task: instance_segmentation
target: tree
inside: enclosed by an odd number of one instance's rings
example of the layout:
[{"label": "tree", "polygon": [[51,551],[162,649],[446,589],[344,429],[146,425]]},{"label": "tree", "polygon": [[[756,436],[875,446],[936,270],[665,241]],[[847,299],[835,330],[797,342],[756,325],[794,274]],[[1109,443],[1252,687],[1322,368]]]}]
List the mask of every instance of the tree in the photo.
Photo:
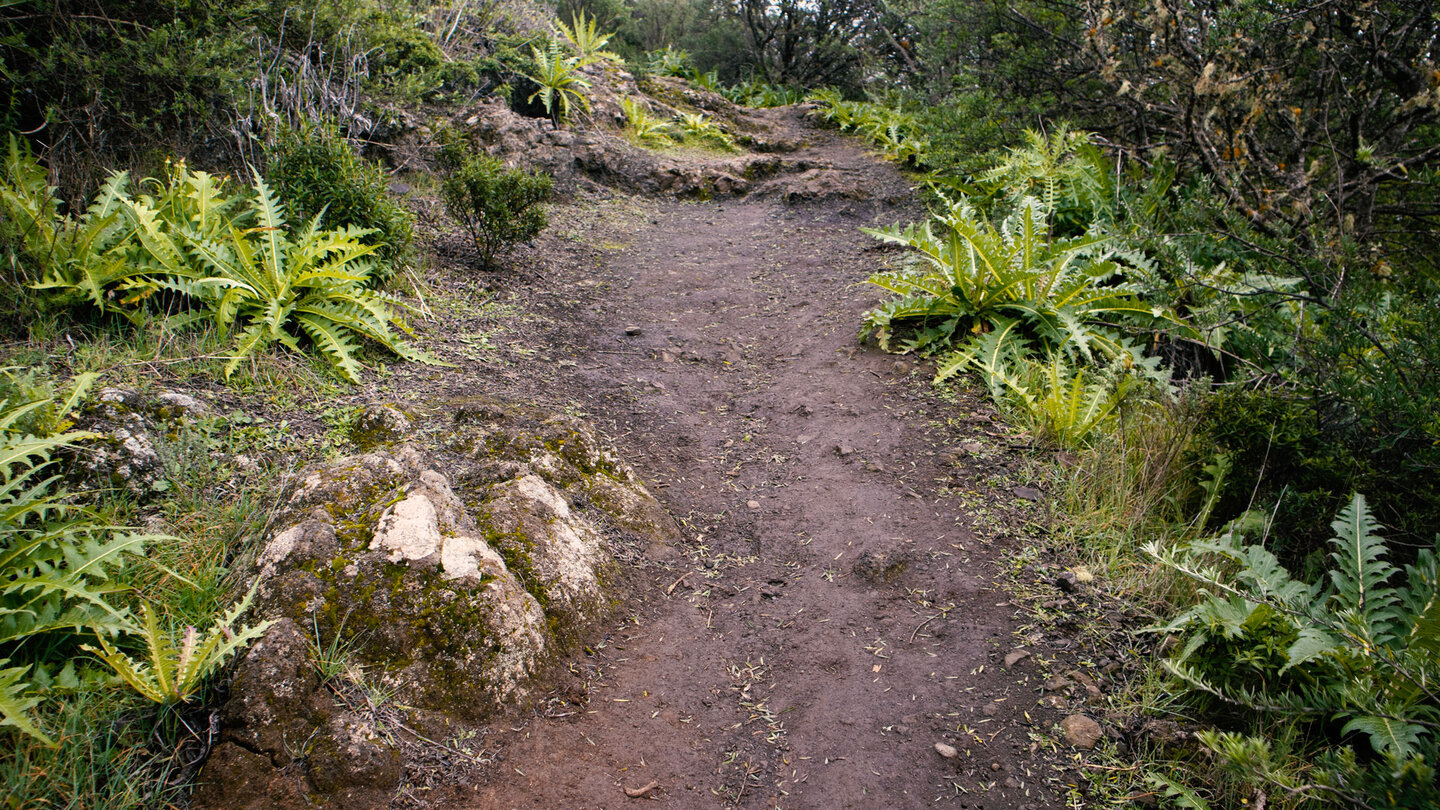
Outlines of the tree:
[{"label": "tree", "polygon": [[856,46],[866,33],[866,21],[877,13],[876,0],[733,0],[732,13],[742,21],[751,55],[766,80],[772,83],[813,87],[850,84],[855,81],[854,73],[862,61]]}]

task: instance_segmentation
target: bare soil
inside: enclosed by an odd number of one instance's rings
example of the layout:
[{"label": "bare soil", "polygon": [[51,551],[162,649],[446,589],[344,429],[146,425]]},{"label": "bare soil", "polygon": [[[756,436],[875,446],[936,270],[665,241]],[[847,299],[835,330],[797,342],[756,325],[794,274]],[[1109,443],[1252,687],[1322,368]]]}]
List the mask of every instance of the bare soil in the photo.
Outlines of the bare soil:
[{"label": "bare soil", "polygon": [[[1060,716],[1040,706],[1032,660],[1007,669],[1017,611],[997,584],[1000,560],[1036,529],[1039,493],[1027,486],[1008,431],[978,396],[935,394],[923,369],[857,341],[859,317],[878,297],[862,281],[894,256],[857,228],[921,215],[904,177],[845,138],[811,130],[797,156],[849,179],[846,194],[787,204],[785,196],[692,202],[625,197],[594,190],[556,209],[550,231],[508,274],[485,277],[470,272],[458,235],[435,236],[434,320],[420,325],[423,341],[457,369],[401,368],[374,398],[394,398],[439,415],[459,401],[480,396],[552,406],[584,414],[606,430],[682,526],[684,547],[638,559],[611,629],[560,664],[560,683],[534,707],[497,722],[481,742],[495,761],[480,784],[453,784],[425,798],[432,806],[490,808],[734,807],[755,808],[1062,807],[1047,749],[1036,741]],[[935,743],[953,745],[959,757],[942,758]]]}]

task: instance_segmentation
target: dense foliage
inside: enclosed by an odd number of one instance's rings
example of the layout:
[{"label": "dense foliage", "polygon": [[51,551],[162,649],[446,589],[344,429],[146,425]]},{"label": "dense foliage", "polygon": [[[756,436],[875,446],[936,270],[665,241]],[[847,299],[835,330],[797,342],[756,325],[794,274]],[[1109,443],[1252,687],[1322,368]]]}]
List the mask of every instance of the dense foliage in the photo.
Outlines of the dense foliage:
[{"label": "dense foliage", "polygon": [[389,197],[387,180],[381,167],[360,158],[333,126],[306,123],[298,129],[283,129],[267,152],[266,180],[287,206],[291,217],[303,221],[319,218],[330,227],[348,227],[371,232],[363,241],[376,246],[378,257],[384,260],[371,275],[372,283],[381,284],[404,262],[412,239],[412,218],[408,211]]},{"label": "dense foliage", "polygon": [[282,203],[257,175],[253,192],[231,192],[224,179],[177,164],[164,179],[149,179],[139,184],[154,194],[135,193],[127,173],[113,174],[82,216],[63,216],[43,173],[12,136],[0,186],[0,221],[6,223],[22,281],[67,301],[134,318],[148,307],[163,307],[171,325],[180,327],[206,321],[235,338],[224,373],[227,378],[242,364],[276,342],[298,353],[304,340],[346,380],[359,381],[358,338],[372,342],[404,358],[427,360],[402,337],[408,330],[398,313],[399,302],[369,286],[376,247],[362,243],[370,231],[354,228],[322,230],[318,216],[302,227],[291,229]]}]

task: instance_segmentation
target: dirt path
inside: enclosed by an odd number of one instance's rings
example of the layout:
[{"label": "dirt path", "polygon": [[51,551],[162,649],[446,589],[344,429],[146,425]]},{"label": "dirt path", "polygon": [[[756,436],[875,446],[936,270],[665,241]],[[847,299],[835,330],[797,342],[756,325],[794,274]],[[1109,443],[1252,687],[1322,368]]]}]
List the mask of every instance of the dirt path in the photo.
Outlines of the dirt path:
[{"label": "dirt path", "polygon": [[[444,806],[549,808],[638,807],[855,808],[945,806],[999,808],[1058,806],[1032,745],[1030,718],[1041,720],[1027,664],[1008,671],[1001,661],[1012,648],[1013,607],[992,585],[996,560],[1029,510],[1004,464],[1002,429],[977,401],[938,401],[911,366],[855,341],[859,314],[876,299],[859,284],[885,257],[856,227],[915,215],[912,207],[840,200],[789,206],[774,199],[702,203],[611,199],[578,209],[548,247],[556,254],[529,304],[531,320],[560,343],[450,386],[453,395],[519,389],[584,411],[606,429],[681,524],[688,543],[669,560],[647,560],[634,602],[606,638],[568,665],[575,678],[535,714],[512,718],[485,742],[501,752],[487,785],[455,790]],[[843,139],[817,134],[812,156],[880,188],[894,188],[900,177]],[[956,760],[938,755],[937,741],[960,749]],[[641,799],[625,794],[653,784]]]}]

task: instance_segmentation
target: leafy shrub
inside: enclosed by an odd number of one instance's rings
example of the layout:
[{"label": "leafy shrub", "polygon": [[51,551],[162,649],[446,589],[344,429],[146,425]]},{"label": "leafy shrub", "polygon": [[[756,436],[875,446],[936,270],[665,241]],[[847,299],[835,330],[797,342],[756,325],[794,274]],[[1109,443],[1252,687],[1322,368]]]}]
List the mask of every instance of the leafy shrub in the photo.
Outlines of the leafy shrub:
[{"label": "leafy shrub", "polygon": [[385,261],[371,276],[372,283],[382,285],[404,261],[412,240],[412,216],[389,198],[384,172],[378,165],[362,160],[332,125],[307,124],[298,129],[282,128],[268,149],[266,179],[288,207],[290,216],[304,221],[318,217],[330,227],[347,227],[371,231],[363,242],[377,246],[377,255]]},{"label": "leafy shrub", "polygon": [[137,663],[103,636],[98,636],[99,650],[87,645],[82,648],[94,654],[111,667],[121,679],[143,697],[157,704],[170,704],[187,701],[224,662],[259,638],[275,622],[266,621],[236,630],[240,618],[248,608],[255,592],[251,592],[222,615],[202,636],[194,626],[186,628],[178,648],[168,631],[162,628],[156,613],[148,603],[142,605],[143,623],[130,631],[139,635],[146,645],[144,663]]},{"label": "leafy shrub", "polygon": [[1324,790],[1356,806],[1429,807],[1440,801],[1434,765],[1440,758],[1440,699],[1431,686],[1440,676],[1440,572],[1435,551],[1423,550],[1400,582],[1400,571],[1385,559],[1388,550],[1363,496],[1355,495],[1334,521],[1328,581],[1298,582],[1263,545],[1244,545],[1238,530],[1173,551],[1151,543],[1146,549],[1162,563],[1203,586],[1204,600],[1163,628],[1187,636],[1186,643],[1168,668],[1192,687],[1247,712],[1268,715],[1283,723],[1308,722],[1327,735],[1317,742],[1317,782],[1312,785],[1294,782],[1269,761],[1270,745],[1262,737],[1212,732],[1201,736],[1208,746],[1256,781],[1273,781],[1290,791]]},{"label": "leafy shrub", "polygon": [[449,140],[442,148],[439,162],[444,176],[440,192],[448,213],[466,228],[479,252],[482,266],[489,268],[495,259],[521,242],[534,238],[548,223],[542,204],[553,196],[553,178],[546,174],[506,168],[500,160],[475,153],[453,135],[442,135],[442,140]]},{"label": "leafy shrub", "polygon": [[683,50],[667,45],[664,49],[652,52],[648,57],[647,66],[650,73],[663,76],[686,77],[692,74],[695,70],[690,54]]},{"label": "leafy shrub", "polygon": [[903,164],[909,163],[919,168],[926,163],[929,150],[928,138],[924,135],[918,117],[883,104],[846,100],[837,90],[825,89],[811,94],[805,98],[818,105],[812,114],[843,132],[853,132],[882,150],[887,159]]},{"label": "leafy shrub", "polygon": [[771,84],[758,79],[753,78],[728,87],[722,90],[722,94],[733,103],[743,106],[757,108],[767,108],[799,104],[805,97],[804,91],[796,87]]},{"label": "leafy shrub", "polygon": [[31,721],[30,711],[39,701],[30,694],[33,680],[48,682],[58,677],[66,657],[35,657],[35,650],[65,650],[62,641],[86,634],[114,635],[130,630],[129,610],[114,598],[126,588],[115,583],[114,575],[134,558],[142,557],[153,536],[134,534],[103,525],[95,515],[71,503],[59,486],[53,454],[92,434],[76,432],[25,433],[19,427],[38,411],[50,411],[49,422],[71,411],[95,377],[80,377],[65,403],[57,407],[48,399],[24,403],[0,402],[0,669],[11,663],[21,664],[0,670],[0,726],[9,726],[50,744],[49,738]]},{"label": "leafy shrub", "polygon": [[227,378],[247,359],[276,342],[299,353],[306,338],[340,376],[354,383],[359,380],[356,337],[371,341],[404,358],[433,363],[396,333],[409,331],[397,313],[398,300],[367,287],[373,270],[374,246],[361,242],[371,231],[355,228],[320,230],[318,219],[291,233],[282,204],[257,174],[254,193],[230,193],[221,178],[174,164],[167,180],[146,180],[154,195],[132,194],[127,174],[114,174],[82,217],[61,217],[47,187],[35,188],[34,160],[21,155],[6,183],[31,185],[28,195],[5,196],[8,216],[34,225],[26,230],[36,251],[51,251],[30,269],[35,287],[131,316],[148,301],[174,296],[189,310],[168,320],[175,327],[208,319],[221,329],[237,332],[232,356],[223,369]]}]

